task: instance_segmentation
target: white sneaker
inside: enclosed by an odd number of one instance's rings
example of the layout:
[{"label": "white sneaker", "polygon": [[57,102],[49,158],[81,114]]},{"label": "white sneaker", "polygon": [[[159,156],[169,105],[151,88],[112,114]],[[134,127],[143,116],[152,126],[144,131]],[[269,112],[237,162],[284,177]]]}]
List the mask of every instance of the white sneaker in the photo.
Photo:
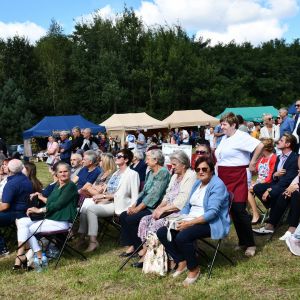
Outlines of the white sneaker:
[{"label": "white sneaker", "polygon": [[284,235],[279,238],[279,240],[284,241],[292,235],[293,234],[289,231],[286,231]]},{"label": "white sneaker", "polygon": [[264,227],[262,227],[258,229],[253,229],[251,230],[257,234],[262,235],[271,234],[275,231],[273,230],[267,229]]},{"label": "white sneaker", "polygon": [[190,285],[195,283],[199,277],[200,275],[200,270],[195,277],[191,278],[187,277],[183,282],[183,284],[186,288],[187,287]]}]

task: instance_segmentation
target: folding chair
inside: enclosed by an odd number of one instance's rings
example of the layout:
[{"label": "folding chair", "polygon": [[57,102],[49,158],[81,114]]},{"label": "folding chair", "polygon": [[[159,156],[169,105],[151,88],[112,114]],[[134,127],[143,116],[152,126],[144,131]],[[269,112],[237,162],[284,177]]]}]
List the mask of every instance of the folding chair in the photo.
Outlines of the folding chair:
[{"label": "folding chair", "polygon": [[116,232],[117,230],[118,235],[117,238],[117,242],[119,242],[120,238],[121,224],[120,226],[119,220],[119,216],[115,215],[113,217],[101,218],[102,224],[99,234],[99,241],[101,241],[103,240],[105,236],[109,236],[113,238],[115,237],[109,233],[109,228],[114,228]]},{"label": "folding chair", "polygon": [[75,216],[71,225],[68,229],[47,232],[47,231],[43,232],[39,232],[35,234],[36,238],[40,241],[42,237],[44,237],[48,240],[50,246],[50,243],[54,243],[60,250],[56,263],[54,268],[56,269],[62,255],[65,251],[71,255],[75,253],[76,254],[83,260],[87,260],[86,256],[85,256],[79,251],[73,248],[69,243],[70,240],[72,236],[72,231],[75,223],[79,216],[82,203],[81,203],[77,209],[76,215]]},{"label": "folding chair", "polygon": [[[235,264],[231,259],[220,250],[221,243],[223,239],[220,239],[218,240],[216,245],[215,245],[210,242],[208,242],[206,238],[201,238],[197,240],[202,242],[211,248],[215,250],[213,256],[212,260],[209,262],[208,267],[208,278],[211,278],[212,271],[217,254],[219,254],[225,258],[233,267]],[[231,192],[229,192],[229,212],[234,198],[234,194]],[[208,255],[202,249],[198,248],[196,251],[201,255],[209,259]]]}]

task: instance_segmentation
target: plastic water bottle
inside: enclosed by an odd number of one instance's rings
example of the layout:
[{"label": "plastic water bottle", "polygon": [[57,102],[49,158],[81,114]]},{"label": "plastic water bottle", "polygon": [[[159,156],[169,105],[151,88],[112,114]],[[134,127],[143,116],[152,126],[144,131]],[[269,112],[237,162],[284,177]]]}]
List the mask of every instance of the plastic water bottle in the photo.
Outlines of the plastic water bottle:
[{"label": "plastic water bottle", "polygon": [[39,273],[42,272],[42,266],[40,260],[37,256],[37,254],[34,254],[34,267],[35,271]]},{"label": "plastic water bottle", "polygon": [[48,266],[48,259],[45,253],[43,251],[42,256],[42,268],[47,268]]}]

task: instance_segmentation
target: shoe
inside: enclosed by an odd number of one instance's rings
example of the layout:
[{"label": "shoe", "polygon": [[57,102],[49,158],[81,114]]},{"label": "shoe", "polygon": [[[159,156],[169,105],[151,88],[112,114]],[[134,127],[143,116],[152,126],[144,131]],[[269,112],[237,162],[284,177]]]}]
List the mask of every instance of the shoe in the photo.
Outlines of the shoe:
[{"label": "shoe", "polygon": [[234,251],[239,251],[247,249],[246,248],[246,246],[242,245],[238,245],[234,246]]},{"label": "shoe", "polygon": [[270,234],[274,233],[274,230],[267,229],[264,227],[263,227],[256,229],[252,229],[253,232],[257,234],[262,235]]},{"label": "shoe", "polygon": [[192,284],[196,282],[200,275],[200,270],[195,277],[191,278],[187,277],[183,282],[183,284],[186,288],[187,287]]},{"label": "shoe", "polygon": [[4,257],[10,254],[9,253],[9,252],[7,248],[5,247],[1,250],[0,251],[0,257]]},{"label": "shoe", "polygon": [[88,248],[83,252],[85,253],[89,253],[94,251],[98,249],[99,248],[99,244],[98,241],[90,241]]},{"label": "shoe", "polygon": [[176,270],[172,275],[173,278],[175,278],[179,276],[187,270],[187,268],[186,266],[183,270],[179,271]]},{"label": "shoe", "polygon": [[279,240],[284,241],[292,235],[293,234],[289,231],[286,231],[284,235],[279,238]]},{"label": "shoe", "polygon": [[135,268],[143,268],[143,262],[136,262],[131,265],[131,266]]},{"label": "shoe", "polygon": [[[118,256],[121,257],[127,257],[131,256],[134,252],[134,251],[129,253],[125,252],[123,252]],[[137,253],[132,257],[136,257],[138,254]]]},{"label": "shoe", "polygon": [[[23,255],[18,255],[17,254],[16,261],[17,259],[20,264],[16,264],[16,262],[12,269],[14,271],[23,270],[27,270],[27,256],[26,258],[25,254],[21,254]],[[22,257],[24,258],[21,258]]]},{"label": "shoe", "polygon": [[256,225],[261,222],[261,218],[262,219],[260,215],[259,217],[256,221],[252,221],[251,224],[252,225]]},{"label": "shoe", "polygon": [[245,252],[245,256],[249,257],[253,257],[254,256],[256,252],[256,247],[254,246],[250,246],[252,247],[248,247]]}]

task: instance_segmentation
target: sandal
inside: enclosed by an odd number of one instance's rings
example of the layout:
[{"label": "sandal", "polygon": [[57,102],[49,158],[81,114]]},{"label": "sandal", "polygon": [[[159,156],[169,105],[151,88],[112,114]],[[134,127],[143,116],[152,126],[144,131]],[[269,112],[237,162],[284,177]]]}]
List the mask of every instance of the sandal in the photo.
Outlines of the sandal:
[{"label": "sandal", "polygon": [[[22,255],[17,255],[17,257],[16,257],[20,263],[21,264],[16,264],[15,262],[15,264],[12,269],[12,270],[16,271],[20,270],[24,269],[22,270],[27,270],[27,258],[25,254],[20,254]],[[24,259],[21,259],[22,256],[24,256]]]}]

